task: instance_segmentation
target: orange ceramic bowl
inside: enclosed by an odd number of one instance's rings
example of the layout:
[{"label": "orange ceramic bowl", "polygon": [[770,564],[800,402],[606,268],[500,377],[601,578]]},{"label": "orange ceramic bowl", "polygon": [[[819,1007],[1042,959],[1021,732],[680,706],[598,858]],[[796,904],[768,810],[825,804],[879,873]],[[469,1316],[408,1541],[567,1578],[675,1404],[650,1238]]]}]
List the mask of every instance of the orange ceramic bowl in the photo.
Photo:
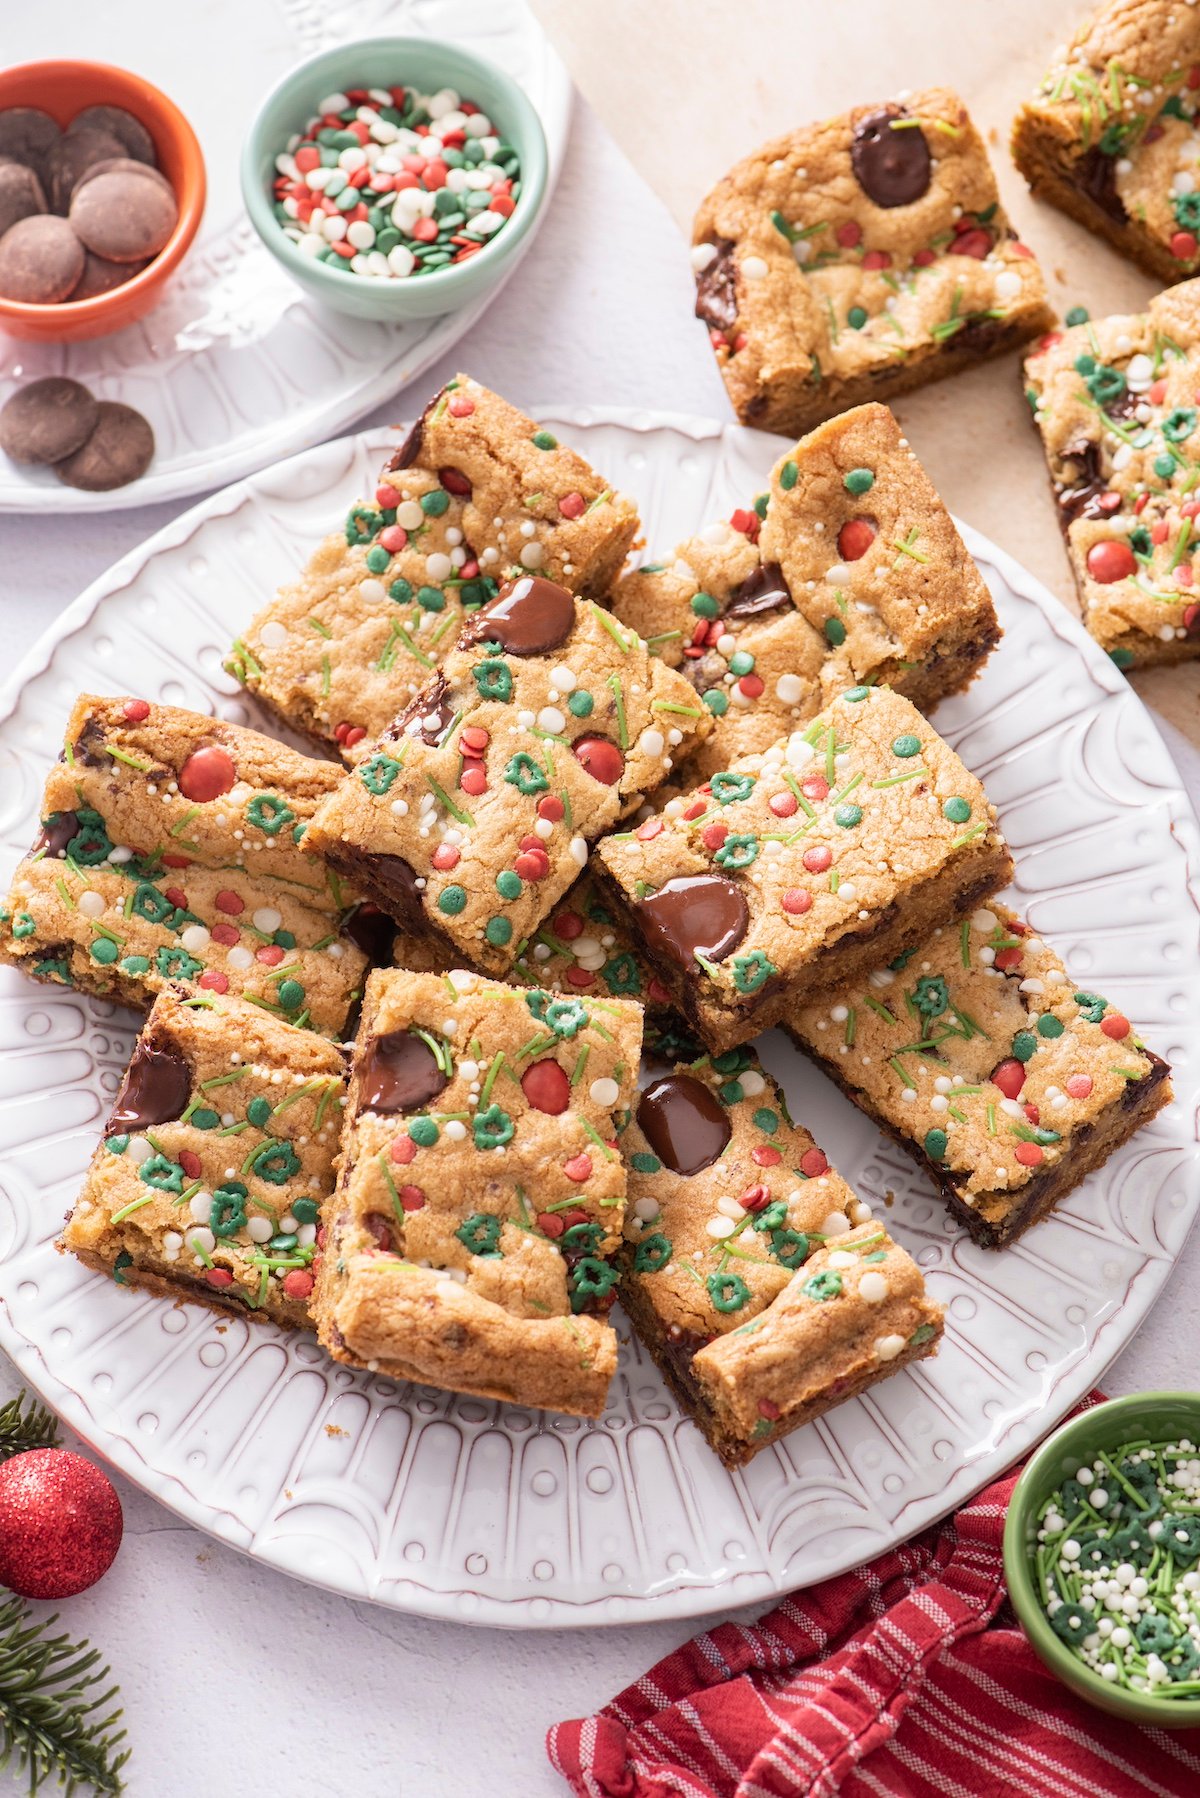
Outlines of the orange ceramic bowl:
[{"label": "orange ceramic bowl", "polygon": [[64,128],[79,111],[94,104],[116,105],[130,112],[145,125],[154,140],[159,166],[174,187],[179,207],[178,222],[167,244],[145,269],[120,287],[89,300],[52,305],[23,303],[0,297],[0,329],[20,339],[39,342],[75,342],[104,336],[139,320],[159,302],[170,277],[194,240],[203,214],[206,191],[205,169],[199,143],[187,119],[168,97],[140,76],[113,66],[81,61],[57,60],[19,65],[0,71],[0,109],[29,105],[43,109]]}]

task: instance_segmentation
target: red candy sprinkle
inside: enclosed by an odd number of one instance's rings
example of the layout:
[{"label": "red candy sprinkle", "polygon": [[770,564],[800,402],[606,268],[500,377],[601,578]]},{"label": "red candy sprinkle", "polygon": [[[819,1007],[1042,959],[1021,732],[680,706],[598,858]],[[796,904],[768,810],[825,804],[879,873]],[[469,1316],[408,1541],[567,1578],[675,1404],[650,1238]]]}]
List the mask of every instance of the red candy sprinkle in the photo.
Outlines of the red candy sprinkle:
[{"label": "red candy sprinkle", "polygon": [[558,507],[561,516],[570,519],[575,519],[581,516],[586,508],[586,502],[582,494],[577,492],[571,492],[559,498]]},{"label": "red candy sprinkle", "polygon": [[237,781],[237,768],[232,758],[226,750],[215,744],[195,750],[187,759],[179,773],[178,782],[180,793],[188,800],[201,803],[213,800],[228,792]]},{"label": "red candy sprinkle", "polygon": [[829,868],[833,859],[831,850],[825,846],[816,846],[806,851],[803,858],[804,867],[810,872],[823,872]]},{"label": "red candy sprinkle", "polygon": [[186,893],[180,888],[176,886],[164,887],[164,895],[174,906],[184,909],[189,905]]},{"label": "red candy sprinkle", "polygon": [[475,408],[475,402],[465,395],[455,394],[449,399],[448,410],[451,416],[458,418],[464,418],[473,415]]},{"label": "red candy sprinkle", "polygon": [[227,947],[235,945],[240,939],[240,934],[237,928],[232,924],[218,922],[213,925],[210,933],[213,941]]},{"label": "red candy sprinkle", "polygon": [[745,1211],[757,1212],[765,1208],[771,1198],[770,1188],[764,1184],[759,1183],[751,1186],[739,1195],[737,1201]]},{"label": "red candy sprinkle", "polygon": [[640,825],[635,833],[638,840],[643,841],[649,841],[661,834],[665,827],[661,818],[651,818]]},{"label": "red candy sprinkle", "polygon": [[786,790],[772,795],[768,802],[769,808],[773,815],[780,817],[792,816],[798,810],[798,801],[792,792]]},{"label": "red candy sprinkle", "polygon": [[1127,543],[1113,539],[1095,543],[1088,552],[1086,561],[1088,573],[1092,579],[1101,584],[1109,584],[1129,577],[1136,573],[1137,564],[1133,551]]},{"label": "red candy sprinkle", "polygon": [[761,696],[765,689],[765,683],[761,677],[753,673],[741,677],[737,682],[738,689],[744,697],[752,700]]},{"label": "red candy sprinkle", "polygon": [[396,554],[406,547],[408,540],[407,531],[396,523],[385,527],[380,533],[379,538],[380,545],[391,554]]},{"label": "red candy sprinkle", "polygon": [[123,708],[123,715],[128,722],[137,723],[145,721],[148,717],[151,709],[149,703],[142,699],[128,699]]},{"label": "red candy sprinkle", "polygon": [[838,553],[844,562],[854,562],[861,558],[869,548],[876,535],[876,527],[866,518],[853,518],[844,523],[839,532],[837,540]]},{"label": "red candy sprinkle", "polygon": [[546,795],[539,800],[537,807],[537,813],[540,818],[553,822],[558,822],[565,816],[565,810],[563,801],[555,795]]},{"label": "red candy sprinkle", "polygon": [[590,1156],[584,1153],[574,1157],[564,1164],[564,1172],[569,1179],[578,1183],[583,1183],[591,1177],[593,1166]]},{"label": "red candy sprinkle", "polygon": [[179,1164],[189,1179],[198,1179],[202,1173],[202,1163],[194,1151],[186,1150],[180,1150],[178,1156]]},{"label": "red candy sprinkle", "polygon": [[549,1058],[531,1064],[521,1077],[520,1083],[526,1099],[534,1110],[552,1115],[560,1115],[568,1109],[570,1098],[570,1083],[567,1074],[557,1061]]},{"label": "red candy sprinkle", "polygon": [[913,259],[915,265],[923,267],[930,266],[936,259],[936,253],[933,249],[925,247],[915,252]]},{"label": "red candy sprinkle", "polygon": [[522,852],[515,859],[514,870],[522,880],[535,882],[546,878],[550,871],[550,861],[545,851],[540,847]]},{"label": "red candy sprinkle", "polygon": [[950,252],[981,260],[987,257],[992,247],[991,235],[986,229],[975,228],[963,232],[956,236],[950,246]]},{"label": "red candy sprinkle", "polygon": [[376,490],[375,496],[377,505],[382,509],[393,509],[399,506],[402,496],[400,492],[388,484],[381,484]]},{"label": "red candy sprinkle", "polygon": [[809,1178],[816,1178],[828,1171],[828,1164],[826,1155],[815,1145],[802,1156],[799,1163],[801,1171]]},{"label": "red candy sprinkle", "polygon": [[573,941],[584,932],[584,921],[580,915],[572,911],[564,911],[553,918],[552,927],[555,934],[564,941]]},{"label": "red candy sprinkle", "polygon": [[481,796],[487,789],[487,777],[485,768],[478,761],[470,761],[464,767],[459,778],[459,788],[471,796]]},{"label": "red candy sprinkle", "polygon": [[478,726],[468,726],[461,731],[458,740],[460,749],[464,755],[475,757],[482,756],[490,741],[490,734],[486,728]]},{"label": "red candy sprinkle", "polygon": [[601,736],[584,736],[577,739],[573,745],[573,753],[585,772],[602,784],[612,786],[618,783],[624,771],[624,756],[616,744]]},{"label": "red candy sprinkle", "polygon": [[434,242],[438,235],[438,225],[432,217],[423,217],[417,219],[411,228],[411,236],[419,242]]},{"label": "red candy sprinkle", "polygon": [[1197,250],[1197,240],[1194,234],[1188,231],[1180,231],[1173,234],[1170,239],[1169,246],[1172,256],[1179,260],[1189,260],[1195,257]]},{"label": "red candy sprinkle", "polygon": [[227,992],[229,985],[228,977],[222,972],[215,970],[207,970],[199,976],[197,983],[199,987],[204,988],[220,993]]},{"label": "red candy sprinkle", "polygon": [[561,1215],[548,1212],[536,1213],[536,1222],[539,1229],[544,1235],[552,1239],[556,1239],[564,1234],[566,1226]]},{"label": "red candy sprinkle", "polygon": [[849,248],[856,247],[862,240],[862,228],[856,221],[847,221],[837,227],[835,234],[836,240],[840,247]]},{"label": "red candy sprinkle", "polygon": [[1002,972],[1006,972],[1019,966],[1022,955],[1022,948],[1013,946],[997,952],[993,965]]},{"label": "red candy sprinkle", "polygon": [[177,854],[165,853],[162,858],[165,866],[175,869],[182,869],[191,865],[190,858]]},{"label": "red candy sprinkle", "polygon": [[790,915],[802,915],[810,909],[813,902],[811,893],[807,889],[796,887],[786,889],[782,896],[781,903],[783,911]]},{"label": "red candy sprinkle", "polygon": [[204,1280],[213,1288],[222,1289],[227,1288],[233,1284],[233,1275],[231,1271],[222,1267],[211,1267],[204,1272]]},{"label": "red candy sprinkle", "polygon": [[663,1005],[670,1003],[672,996],[669,990],[656,976],[649,981],[648,992],[648,997],[654,1004]]},{"label": "red candy sprinkle", "polygon": [[255,959],[267,966],[278,966],[284,958],[284,949],[274,943],[261,946],[255,951]]},{"label": "red candy sprinkle", "polygon": [[448,843],[442,843],[434,851],[431,859],[434,867],[440,871],[449,871],[457,865],[460,859],[460,853],[458,849]]},{"label": "red candy sprinkle", "polygon": [[400,1165],[408,1165],[413,1161],[417,1153],[417,1145],[409,1135],[403,1134],[395,1138],[390,1147],[390,1159]]},{"label": "red candy sprinkle", "polygon": [[1068,1096],[1074,1099],[1081,1100],[1089,1097],[1093,1089],[1093,1081],[1090,1075],[1082,1074],[1076,1074],[1068,1077],[1065,1083],[1065,1090]]},{"label": "red candy sprinkle", "polygon": [[1038,1144],[1023,1141],[1019,1141],[1015,1146],[1014,1151],[1015,1158],[1021,1165],[1032,1168],[1041,1165],[1044,1159],[1044,1151]]},{"label": "red candy sprinkle", "polygon": [[1100,1027],[1103,1033],[1111,1039],[1118,1041],[1122,1040],[1130,1034],[1131,1028],[1130,1022],[1124,1015],[1114,1011],[1102,1019]]},{"label": "red candy sprinkle", "polygon": [[758,1399],[757,1406],[760,1416],[769,1421],[775,1421],[781,1416],[781,1410],[777,1402],[765,1397]]},{"label": "red candy sprinkle", "polygon": [[1026,1103],[1023,1107],[1024,1112],[1028,1122],[1036,1126],[1040,1121],[1040,1112],[1038,1107],[1032,1103]]},{"label": "red candy sprinkle", "polygon": [[400,1196],[402,1207],[406,1212],[415,1211],[423,1208],[426,1202],[426,1196],[423,1189],[416,1185],[408,1184],[400,1187]]},{"label": "red candy sprinkle", "polygon": [[222,889],[217,892],[214,902],[218,910],[235,915],[239,914],[245,909],[245,901],[237,892],[230,889]]},{"label": "red candy sprinkle", "polygon": [[892,259],[890,253],[882,250],[869,250],[862,256],[861,267],[865,270],[877,270],[890,267]]},{"label": "red candy sprinkle", "polygon": [[830,790],[828,781],[822,775],[812,775],[801,782],[801,791],[806,798],[813,802],[820,803],[827,798]]},{"label": "red candy sprinkle", "polygon": [[770,1145],[760,1145],[752,1150],[751,1159],[759,1166],[770,1166],[777,1165],[782,1159],[781,1151]]},{"label": "red candy sprinkle", "polygon": [[727,826],[718,822],[714,822],[706,826],[701,833],[701,841],[707,849],[714,852],[722,847],[729,833]]},{"label": "red candy sprinkle", "polygon": [[284,1275],[281,1285],[284,1295],[292,1300],[304,1300],[310,1297],[314,1286],[314,1279],[311,1271],[304,1269],[292,1269]]},{"label": "red candy sprinkle", "polygon": [[757,515],[754,511],[738,507],[731,515],[729,521],[731,528],[745,535],[753,537],[756,533],[760,522]]},{"label": "red candy sprinkle", "polygon": [[1017,1058],[1007,1058],[998,1063],[990,1075],[990,1079],[1004,1094],[1009,1100],[1016,1100],[1022,1090],[1025,1078],[1025,1067]]},{"label": "red candy sprinkle", "polygon": [[595,974],[577,964],[566,970],[565,978],[568,984],[577,989],[584,990],[591,988],[595,983]]},{"label": "red candy sprinkle", "polygon": [[445,467],[438,470],[438,478],[441,485],[447,492],[460,497],[471,497],[473,490],[472,482],[461,470],[451,467]]}]

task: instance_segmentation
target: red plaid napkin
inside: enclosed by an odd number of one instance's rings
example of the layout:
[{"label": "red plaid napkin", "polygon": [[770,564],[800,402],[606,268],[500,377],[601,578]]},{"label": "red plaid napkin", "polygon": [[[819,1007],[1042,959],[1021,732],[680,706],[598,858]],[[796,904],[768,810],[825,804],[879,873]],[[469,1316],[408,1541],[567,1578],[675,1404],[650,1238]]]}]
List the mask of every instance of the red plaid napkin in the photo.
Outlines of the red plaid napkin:
[{"label": "red plaid napkin", "polygon": [[581,1798],[914,1798],[1000,1798],[1016,1792],[1043,1798],[1199,1798],[1200,1736],[1139,1729],[1077,1699],[1035,1658],[1007,1603],[1002,1564],[1002,1532],[1015,1471],[950,1519],[868,1565],[791,1596],[752,1627],[722,1623],[667,1656],[595,1716],[552,1726],[546,1741],[551,1762]]}]

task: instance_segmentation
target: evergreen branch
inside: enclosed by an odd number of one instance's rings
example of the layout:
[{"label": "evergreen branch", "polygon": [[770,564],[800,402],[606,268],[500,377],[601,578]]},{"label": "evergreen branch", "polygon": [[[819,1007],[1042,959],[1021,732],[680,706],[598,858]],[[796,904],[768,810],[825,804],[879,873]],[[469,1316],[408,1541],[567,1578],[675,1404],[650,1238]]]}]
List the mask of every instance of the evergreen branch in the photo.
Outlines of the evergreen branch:
[{"label": "evergreen branch", "polygon": [[112,1707],[119,1694],[116,1685],[106,1685],[111,1671],[86,1641],[75,1644],[66,1635],[50,1636],[57,1614],[35,1624],[24,1602],[14,1596],[0,1606],[0,1773],[15,1759],[14,1772],[27,1772],[29,1794],[36,1794],[43,1783],[53,1780],[66,1798],[85,1788],[105,1795],[123,1792],[121,1771],[129,1755],[124,1728],[116,1728],[123,1711]]},{"label": "evergreen branch", "polygon": [[0,1464],[19,1452],[57,1446],[59,1441],[56,1418],[49,1410],[33,1401],[23,1412],[25,1393],[23,1389],[16,1397],[0,1408]]}]

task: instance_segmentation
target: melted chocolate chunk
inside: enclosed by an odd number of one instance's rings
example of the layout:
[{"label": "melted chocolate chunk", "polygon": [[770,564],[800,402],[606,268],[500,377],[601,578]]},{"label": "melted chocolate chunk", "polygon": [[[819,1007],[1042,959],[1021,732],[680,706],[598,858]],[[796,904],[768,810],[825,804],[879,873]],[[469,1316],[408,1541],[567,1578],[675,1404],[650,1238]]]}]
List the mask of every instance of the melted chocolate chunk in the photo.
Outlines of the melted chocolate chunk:
[{"label": "melted chocolate chunk", "polygon": [[[449,696],[449,687],[444,675],[439,672],[414,697],[406,707],[382,734],[389,741],[401,741],[414,736],[431,748],[439,745],[454,717],[456,708]],[[420,719],[420,728],[415,731],[410,730],[411,722]]]},{"label": "melted chocolate chunk", "polygon": [[169,1041],[158,1045],[143,1037],[137,1044],[117,1096],[107,1127],[107,1132],[135,1132],[180,1118],[187,1107],[191,1086],[191,1070],[186,1057]]},{"label": "melted chocolate chunk", "polygon": [[86,722],[74,746],[74,754],[77,760],[86,766],[95,768],[111,764],[108,757],[103,753],[105,738],[104,728],[95,717],[91,717]]},{"label": "melted chocolate chunk", "polygon": [[531,575],[506,584],[496,598],[480,611],[463,632],[459,642],[462,647],[485,641],[497,641],[506,652],[521,657],[541,655],[555,649],[565,641],[575,623],[574,599],[567,589],[541,576]]},{"label": "melted chocolate chunk", "polygon": [[433,1052],[423,1038],[408,1031],[398,1031],[377,1036],[368,1042],[358,1063],[359,1100],[363,1109],[386,1113],[408,1112],[422,1108],[444,1090],[448,1080]]},{"label": "melted chocolate chunk", "polygon": [[854,174],[863,190],[877,206],[888,209],[913,203],[927,192],[931,179],[932,159],[921,126],[907,123],[902,129],[893,129],[893,120],[908,118],[903,107],[892,105],[868,114],[855,127],[851,147],[851,161]]},{"label": "melted chocolate chunk", "polygon": [[339,927],[342,934],[367,956],[373,965],[390,965],[395,924],[387,914],[370,902],[364,901],[345,915]]},{"label": "melted chocolate chunk", "polygon": [[1118,223],[1127,223],[1128,214],[1117,190],[1115,178],[1115,157],[1105,154],[1094,145],[1074,164],[1076,185],[1108,217]]},{"label": "melted chocolate chunk", "polygon": [[1101,476],[1099,444],[1093,440],[1082,437],[1065,446],[1062,452],[1063,460],[1077,464],[1078,478],[1074,484],[1061,490],[1058,495],[1059,520],[1064,532],[1075,519],[1080,517],[1095,518],[1108,516],[1120,506],[1119,494],[1111,493]]},{"label": "melted chocolate chunk", "polygon": [[443,397],[440,391],[428,401],[402,444],[392,457],[385,472],[392,472],[405,469],[414,464],[421,452],[423,445],[424,422],[435,404]]},{"label": "melted chocolate chunk", "polygon": [[754,616],[783,609],[791,605],[791,593],[779,563],[773,561],[760,564],[735,590],[725,608],[724,616],[728,618]]},{"label": "melted chocolate chunk", "polygon": [[53,814],[44,822],[31,850],[34,854],[44,850],[51,857],[60,857],[70,842],[78,833],[80,828],[78,816],[73,810]]},{"label": "melted chocolate chunk", "polygon": [[727,1114],[710,1088],[691,1076],[672,1074],[652,1083],[642,1094],[637,1111],[637,1122],[653,1152],[669,1170],[690,1178],[715,1162],[729,1143],[733,1131]]},{"label": "melted chocolate chunk", "polygon": [[689,972],[694,972],[696,952],[713,962],[723,961],[743,939],[749,922],[749,910],[743,893],[733,881],[722,875],[707,874],[671,878],[655,893],[640,901],[638,908],[644,936],[652,953],[656,949]]},{"label": "melted chocolate chunk", "polygon": [[734,241],[720,237],[715,244],[716,254],[696,276],[696,290],[695,315],[711,327],[723,332],[732,330],[737,321],[738,309],[736,286],[737,277],[736,264],[733,257]]},{"label": "melted chocolate chunk", "polygon": [[333,864],[353,878],[366,874],[366,881],[376,892],[392,916],[419,935],[426,929],[422,890],[417,884],[417,874],[404,857],[393,854],[344,856]]}]

